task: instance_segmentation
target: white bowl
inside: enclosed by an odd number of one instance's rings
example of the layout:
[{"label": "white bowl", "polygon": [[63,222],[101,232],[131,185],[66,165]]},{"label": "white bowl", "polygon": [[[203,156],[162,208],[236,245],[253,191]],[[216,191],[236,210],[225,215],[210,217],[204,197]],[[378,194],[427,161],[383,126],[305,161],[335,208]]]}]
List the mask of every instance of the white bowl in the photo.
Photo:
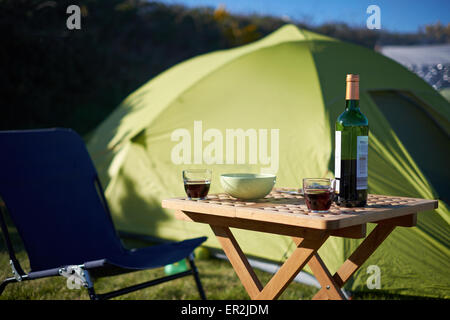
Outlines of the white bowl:
[{"label": "white bowl", "polygon": [[225,192],[230,195],[236,198],[244,200],[251,200],[263,198],[271,192],[276,181],[276,176],[271,174],[263,174],[241,173],[234,173],[230,174],[222,174],[220,178],[221,184]]}]

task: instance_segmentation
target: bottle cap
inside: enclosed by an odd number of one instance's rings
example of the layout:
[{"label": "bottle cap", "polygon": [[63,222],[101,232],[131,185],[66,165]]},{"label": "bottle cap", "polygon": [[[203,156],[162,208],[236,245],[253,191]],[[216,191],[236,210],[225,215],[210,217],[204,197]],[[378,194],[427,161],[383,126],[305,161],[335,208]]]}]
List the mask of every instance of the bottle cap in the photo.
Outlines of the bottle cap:
[{"label": "bottle cap", "polygon": [[346,81],[347,82],[346,89],[346,100],[359,100],[359,75],[355,74],[347,74]]},{"label": "bottle cap", "polygon": [[359,75],[357,74],[347,74],[346,81],[349,82],[359,82]]}]

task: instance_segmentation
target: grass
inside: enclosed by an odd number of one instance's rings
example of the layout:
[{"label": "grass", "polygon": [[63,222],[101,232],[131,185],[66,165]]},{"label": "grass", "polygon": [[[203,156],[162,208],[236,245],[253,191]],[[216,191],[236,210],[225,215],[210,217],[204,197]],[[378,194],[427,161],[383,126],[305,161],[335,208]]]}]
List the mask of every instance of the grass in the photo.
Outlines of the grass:
[{"label": "grass", "polygon": [[[245,300],[249,298],[239,279],[228,261],[212,258],[202,260],[196,259],[196,264],[199,271],[201,280],[208,299],[229,300]],[[9,284],[1,295],[0,300],[8,299],[19,300],[33,299],[38,300],[45,300],[90,299],[85,288],[69,290],[66,285],[66,279],[62,277],[51,277],[31,281]],[[163,300],[200,299],[195,282],[192,276],[188,276],[121,296],[114,299],[142,299]],[[164,276],[164,268],[142,271],[106,278],[100,278],[95,281],[95,288],[97,293],[104,293],[149,280]],[[279,299],[309,299],[319,290],[315,288],[297,283],[292,283]],[[14,228],[10,228],[11,237],[17,253],[17,257],[25,271],[29,270],[28,258],[18,235]],[[9,263],[9,256],[2,241],[0,248],[0,280],[11,276],[11,269]],[[149,244],[139,241],[124,239],[124,245],[128,247],[140,247]],[[268,282],[272,275],[266,272],[254,270],[262,283]]]},{"label": "grass", "polygon": [[[213,300],[247,300],[249,297],[228,261],[211,258],[201,260],[196,258],[196,264],[199,271],[201,280],[208,299]],[[9,284],[0,296],[0,300],[85,300],[89,299],[86,288],[68,290],[65,277],[52,277],[41,279]],[[114,298],[124,300],[129,299],[140,300],[144,299],[157,300],[197,300],[199,296],[195,282],[192,276],[188,276]],[[164,267],[105,278],[95,280],[95,288],[97,293],[103,293],[113,291],[128,286],[164,276]],[[319,289],[294,282],[293,281],[279,298],[284,300],[311,299]],[[29,270],[29,261],[19,236],[14,227],[9,226],[10,234],[18,259],[25,271]],[[423,299],[422,297],[399,296],[381,292],[371,292],[367,293],[354,293],[352,298],[356,300],[367,299],[373,300]],[[11,276],[11,269],[9,263],[9,257],[3,242],[0,240],[0,281]],[[149,245],[149,243],[135,240],[123,239],[124,245],[129,248],[135,248]],[[272,274],[255,269],[255,272],[260,280],[264,284],[270,280]]]}]

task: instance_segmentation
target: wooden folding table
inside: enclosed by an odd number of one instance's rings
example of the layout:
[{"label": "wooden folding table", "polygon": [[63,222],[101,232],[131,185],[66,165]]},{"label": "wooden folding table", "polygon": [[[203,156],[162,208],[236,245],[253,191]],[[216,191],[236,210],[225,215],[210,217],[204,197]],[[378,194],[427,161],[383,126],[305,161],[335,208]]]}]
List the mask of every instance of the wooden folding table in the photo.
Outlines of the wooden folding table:
[{"label": "wooden folding table", "polygon": [[[367,206],[362,208],[343,208],[333,205],[327,214],[309,213],[302,195],[286,193],[289,189],[275,189],[263,199],[252,201],[241,201],[224,194],[208,195],[206,200],[190,200],[186,198],[179,198],[163,200],[162,207],[175,210],[176,219],[209,224],[251,299],[277,299],[307,263],[320,284],[321,289],[312,299],[346,299],[340,289],[374,252],[377,248],[397,226],[406,227],[416,226],[417,212],[437,209],[438,202],[433,200],[377,195],[369,195]],[[282,235],[291,236],[296,247],[290,256],[264,287],[257,277],[229,228],[238,228]],[[332,276],[317,252],[329,236],[352,238],[366,238],[344,263]],[[370,234],[366,237],[366,226],[368,222],[377,224]]]}]

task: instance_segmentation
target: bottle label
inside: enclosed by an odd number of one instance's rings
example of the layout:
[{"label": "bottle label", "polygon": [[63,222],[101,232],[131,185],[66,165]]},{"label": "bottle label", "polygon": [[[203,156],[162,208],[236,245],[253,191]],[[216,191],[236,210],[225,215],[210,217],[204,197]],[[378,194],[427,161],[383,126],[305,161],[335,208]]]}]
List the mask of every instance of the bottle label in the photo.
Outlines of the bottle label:
[{"label": "bottle label", "polygon": [[356,181],[356,190],[364,190],[368,188],[368,136],[357,136],[357,152]]},{"label": "bottle label", "polygon": [[335,192],[339,194],[340,186],[341,170],[341,131],[335,131],[335,176],[336,180],[335,185]]}]

